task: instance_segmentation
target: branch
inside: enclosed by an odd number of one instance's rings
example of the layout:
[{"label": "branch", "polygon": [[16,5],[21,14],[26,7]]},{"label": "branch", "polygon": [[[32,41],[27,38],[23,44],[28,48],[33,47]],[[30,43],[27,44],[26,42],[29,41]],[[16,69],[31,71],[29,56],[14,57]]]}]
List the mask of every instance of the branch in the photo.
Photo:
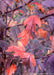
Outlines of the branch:
[{"label": "branch", "polygon": [[[18,24],[17,26],[23,26],[23,24]],[[7,27],[6,30],[10,29],[11,27]],[[13,26],[12,26],[13,27]]]},{"label": "branch", "polygon": [[48,17],[53,16],[54,16],[54,13],[50,14],[48,14],[40,18],[42,20]]},{"label": "branch", "polygon": [[[18,7],[9,11],[5,12],[5,14],[6,14],[19,9],[23,7],[24,6],[19,6],[21,7]],[[24,4],[27,5],[33,1],[35,0],[31,0],[27,3]],[[3,14],[3,16],[4,16],[4,15]]]},{"label": "branch", "polygon": [[[5,40],[6,40],[6,32],[7,34],[6,30],[7,26],[8,28],[7,21],[7,17],[8,15],[6,13],[6,29],[5,27],[3,35]],[[7,12],[8,10],[8,5],[6,10]]]},{"label": "branch", "polygon": [[[44,16],[40,18],[42,20],[48,17],[53,16],[54,16],[54,13],[50,14]],[[23,26],[23,24],[19,24],[16,26]],[[10,29],[12,27],[7,27],[6,30]]]}]

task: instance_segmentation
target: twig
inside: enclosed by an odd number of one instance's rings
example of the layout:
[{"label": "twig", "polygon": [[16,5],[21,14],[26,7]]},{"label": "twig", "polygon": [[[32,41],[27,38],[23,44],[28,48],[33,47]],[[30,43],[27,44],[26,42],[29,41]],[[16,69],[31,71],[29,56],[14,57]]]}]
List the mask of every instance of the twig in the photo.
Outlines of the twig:
[{"label": "twig", "polygon": [[[19,24],[16,26],[23,26],[23,24]],[[10,29],[12,27],[7,27],[6,30]]]},{"label": "twig", "polygon": [[[24,6],[19,6],[21,7],[18,7],[9,11],[6,11],[3,16],[6,14],[19,9],[23,7]],[[31,0],[27,3],[24,4],[27,5],[33,1],[35,0]]]},{"label": "twig", "polygon": [[[53,16],[54,16],[54,13],[50,14],[44,16],[40,18],[42,20],[48,17]],[[23,24],[19,24],[16,26],[23,26]],[[12,27],[7,27],[6,30],[10,29]]]},{"label": "twig", "polygon": [[23,7],[25,11],[25,17],[26,15],[27,10],[26,10],[24,2],[21,0],[20,0]]},{"label": "twig", "polygon": [[[15,11],[13,11],[9,21],[7,25],[8,26],[13,16],[14,12]],[[11,9],[12,11],[12,9],[9,5],[9,9]]]},{"label": "twig", "polygon": [[42,20],[48,17],[53,16],[54,16],[54,13],[50,14],[48,14],[40,18]]},{"label": "twig", "polygon": [[13,16],[14,12],[13,11],[9,21],[7,25],[9,25],[10,22]]},{"label": "twig", "polygon": [[[6,29],[8,26],[7,25],[7,13],[6,16],[6,28],[5,27],[4,32],[3,34],[5,40],[6,38]],[[7,12],[8,10],[8,5],[6,10]]]}]

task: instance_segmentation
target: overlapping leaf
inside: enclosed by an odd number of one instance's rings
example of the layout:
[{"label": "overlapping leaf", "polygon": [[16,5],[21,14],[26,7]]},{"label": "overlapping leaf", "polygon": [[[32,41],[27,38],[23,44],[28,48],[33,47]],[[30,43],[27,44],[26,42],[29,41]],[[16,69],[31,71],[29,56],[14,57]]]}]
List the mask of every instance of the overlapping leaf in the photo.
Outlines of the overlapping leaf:
[{"label": "overlapping leaf", "polygon": [[[22,58],[23,59],[24,58],[24,60],[22,62],[25,65],[29,67],[32,67],[30,65],[31,62],[33,66],[36,66],[36,61],[34,56],[35,56],[29,53],[27,53],[25,51],[16,46],[11,46],[7,49],[7,52],[16,52],[13,54],[14,56],[20,56],[20,58]],[[29,60],[29,61],[28,60]],[[29,63],[28,63],[29,62]],[[27,65],[26,64],[27,64]]]},{"label": "overlapping leaf", "polygon": [[29,54],[31,53],[26,53],[24,54],[23,54],[21,58],[25,58],[25,60],[23,62],[24,65],[30,67],[31,67],[30,63],[31,64],[33,65],[31,66],[36,66],[36,61],[34,55]]},{"label": "overlapping leaf", "polygon": [[9,48],[5,51],[10,52],[14,52],[14,54],[12,55],[17,56],[21,56],[23,52],[24,54],[25,52],[25,51],[16,46],[9,46],[11,47],[7,47]]},{"label": "overlapping leaf", "polygon": [[23,30],[18,36],[18,38],[21,37],[21,40],[20,40],[25,47],[28,43],[29,38],[29,34],[28,34],[27,30]]},{"label": "overlapping leaf", "polygon": [[7,75],[11,75],[14,74],[17,69],[15,64],[12,64],[8,70],[7,68]]},{"label": "overlapping leaf", "polygon": [[33,39],[32,31],[33,32],[37,31],[36,30],[36,23],[40,28],[41,26],[41,21],[39,17],[35,15],[33,16],[31,16],[27,18],[24,22],[24,26],[28,25],[27,26],[26,29],[21,32],[18,36],[18,38],[21,37],[21,41],[25,47],[27,45],[29,38]]}]

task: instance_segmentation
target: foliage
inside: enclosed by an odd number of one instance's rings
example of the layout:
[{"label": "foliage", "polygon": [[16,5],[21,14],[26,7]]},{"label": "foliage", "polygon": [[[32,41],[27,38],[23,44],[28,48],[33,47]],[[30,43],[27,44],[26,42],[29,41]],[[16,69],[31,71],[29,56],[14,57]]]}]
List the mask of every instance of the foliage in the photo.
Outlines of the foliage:
[{"label": "foliage", "polygon": [[54,1],[52,0],[47,1],[49,0],[0,0],[0,75],[27,75],[27,73],[33,73],[33,72],[38,74],[38,73],[42,72],[40,73],[48,73],[48,74],[52,73],[54,75],[53,72],[54,74],[54,64],[53,66],[54,62],[54,53],[53,55],[54,51],[54,16],[53,18],[54,14]]}]

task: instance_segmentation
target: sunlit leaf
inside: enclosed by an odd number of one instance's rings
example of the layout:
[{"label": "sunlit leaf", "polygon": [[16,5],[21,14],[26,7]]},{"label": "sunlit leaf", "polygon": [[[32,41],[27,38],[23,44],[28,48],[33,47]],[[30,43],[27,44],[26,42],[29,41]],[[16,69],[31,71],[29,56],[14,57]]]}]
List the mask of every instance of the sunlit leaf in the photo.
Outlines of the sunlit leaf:
[{"label": "sunlit leaf", "polygon": [[39,29],[38,32],[39,36],[45,38],[47,37],[47,31],[42,30],[44,29]]},{"label": "sunlit leaf", "polygon": [[18,3],[20,3],[20,0],[14,0]]},{"label": "sunlit leaf", "polygon": [[27,26],[26,29],[21,32],[18,36],[19,39],[21,36],[21,42],[22,42],[25,47],[28,43],[29,38],[32,39],[33,39],[32,31],[35,32],[36,30],[36,25],[37,23],[40,28],[41,26],[41,21],[39,17],[35,15],[33,16],[31,16],[27,18],[24,22],[24,26],[28,25]]},{"label": "sunlit leaf", "polygon": [[26,30],[23,30],[18,36],[19,39],[21,36],[21,40],[20,40],[25,47],[28,43],[29,37],[29,35]]},{"label": "sunlit leaf", "polygon": [[[24,22],[24,27],[26,24],[30,27],[29,28],[33,26],[34,27],[33,25],[37,24],[40,28],[41,26],[41,22],[39,17],[35,15],[31,16],[29,16]],[[31,18],[32,18],[32,19],[31,20]]]},{"label": "sunlit leaf", "polygon": [[9,27],[11,27],[17,25],[18,22],[17,21],[13,21],[13,20],[9,23]]},{"label": "sunlit leaf", "polygon": [[16,56],[20,56],[24,53],[26,52],[21,48],[21,50],[19,47],[15,46],[12,46],[8,47],[9,48],[5,51],[8,52],[14,52],[13,55]]},{"label": "sunlit leaf", "polygon": [[17,41],[17,44],[19,48],[25,50],[24,46],[21,41]]},{"label": "sunlit leaf", "polygon": [[51,50],[48,50],[47,54],[48,56],[51,52]]},{"label": "sunlit leaf", "polygon": [[41,71],[41,66],[39,64],[38,66]]},{"label": "sunlit leaf", "polygon": [[12,64],[8,70],[7,68],[7,75],[11,75],[14,74],[17,69],[15,64]]}]

